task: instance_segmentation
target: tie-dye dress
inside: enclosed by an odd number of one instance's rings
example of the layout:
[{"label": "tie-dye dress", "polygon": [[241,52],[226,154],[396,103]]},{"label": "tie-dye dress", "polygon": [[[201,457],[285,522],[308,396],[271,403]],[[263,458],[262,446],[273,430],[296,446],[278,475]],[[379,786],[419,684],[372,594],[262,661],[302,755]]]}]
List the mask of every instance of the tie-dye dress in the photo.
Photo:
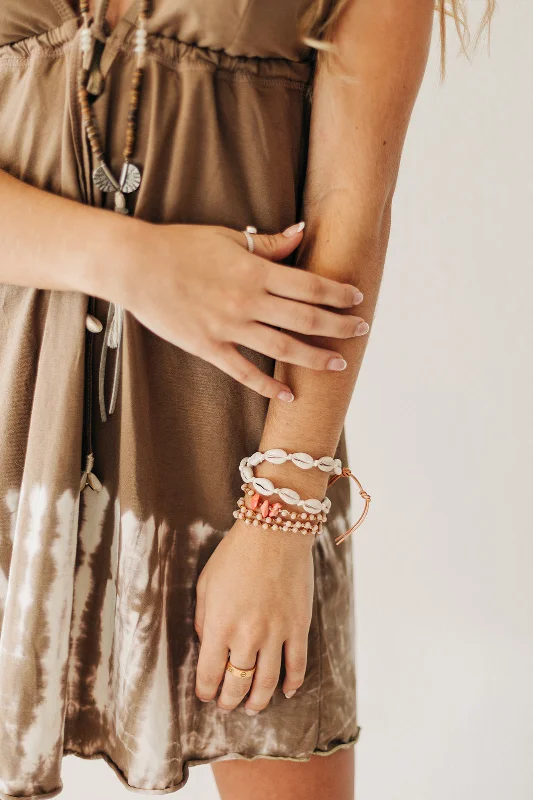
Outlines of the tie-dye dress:
[{"label": "tie-dye dress", "polygon": [[[99,415],[98,376],[103,335],[86,330],[87,296],[0,285],[0,798],[53,796],[61,790],[61,756],[104,757],[127,786],[147,792],[174,792],[187,782],[188,766],[222,759],[263,757],[300,760],[352,745],[357,738],[351,543],[336,548],[332,539],[350,524],[348,481],[339,481],[330,491],[333,507],[328,530],[313,546],[316,578],[306,683],[289,702],[279,683],[269,707],[252,719],[240,708],[225,716],[193,693],[199,644],[193,626],[196,578],[230,525],[241,482],[236,465],[260,442],[268,402],[202,360],[156,337],[126,312],[121,356],[122,367],[116,411],[103,423]],[[241,230],[249,224],[272,233],[299,220],[306,165],[314,52],[299,43],[297,19],[310,0],[155,0],[149,27],[149,53],[143,89],[135,160],[144,170],[140,191],[128,200],[131,213],[155,223],[219,224]],[[25,182],[79,202],[111,206],[112,198],[92,187],[92,157],[82,130],[76,88],[80,49],[80,16],[74,0],[0,0],[0,167]],[[136,1],[105,41],[100,66],[103,84],[93,107],[113,172],[119,172],[132,67]],[[80,489],[90,427],[98,484]],[[255,352],[243,350],[261,369],[272,373],[273,361]],[[93,313],[105,323],[108,304],[98,300]],[[113,368],[106,370],[105,393],[109,396]],[[336,456],[346,459],[344,434]]]}]

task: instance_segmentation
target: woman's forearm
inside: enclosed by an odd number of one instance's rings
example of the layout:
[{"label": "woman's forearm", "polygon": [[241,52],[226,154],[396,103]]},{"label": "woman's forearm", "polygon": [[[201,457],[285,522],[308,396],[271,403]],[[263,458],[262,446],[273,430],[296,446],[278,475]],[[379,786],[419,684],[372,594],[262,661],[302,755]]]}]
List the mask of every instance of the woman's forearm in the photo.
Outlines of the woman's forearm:
[{"label": "woman's forearm", "polygon": [[[371,324],[377,300],[389,236],[391,207],[407,126],[422,79],[428,54],[433,14],[433,0],[355,0],[349,3],[336,31],[335,43],[340,59],[330,70],[319,68],[314,84],[309,159],[304,202],[306,231],[297,262],[306,269],[337,280],[351,282],[365,295],[356,313]],[[262,450],[276,447],[309,453],[315,457],[334,454],[364,354],[367,336],[335,343],[348,364],[344,372],[328,375],[280,363],[276,364],[276,377],[291,386],[296,399],[289,406],[271,402],[260,446]],[[299,471],[290,462],[282,467],[261,463],[255,473],[285,484],[307,497],[323,497],[328,476],[316,470]]]},{"label": "woman's forearm", "polygon": [[2,211],[0,219],[0,283],[43,289],[96,293],[108,287],[104,269],[110,253],[115,254],[120,224],[132,223],[108,212],[73,201],[33,187],[0,170],[0,207]]},{"label": "woman's forearm", "polygon": [[[271,403],[260,446],[261,451],[279,446],[290,452],[306,451],[317,458],[323,455],[333,455],[336,449],[361,365],[368,339],[365,335],[342,341],[336,340],[334,345],[347,363],[345,371],[325,374],[280,362],[276,362],[275,377],[293,388],[295,399],[290,405]],[[338,217],[333,221],[323,219],[308,231],[307,245],[299,255],[309,269],[337,275],[339,280],[352,281],[364,295],[364,301],[351,312],[361,316],[371,324],[376,306],[388,241],[390,222],[390,204],[382,218],[380,231],[373,231],[371,240],[357,242],[355,236],[347,258],[346,238],[337,234]],[[294,488],[304,496],[322,498],[327,486],[328,476],[318,470],[297,471],[293,465],[274,466],[264,463],[256,469],[256,473]],[[322,338],[313,337],[312,341],[318,345],[332,347],[333,341]],[[328,264],[326,269],[319,266]]]}]

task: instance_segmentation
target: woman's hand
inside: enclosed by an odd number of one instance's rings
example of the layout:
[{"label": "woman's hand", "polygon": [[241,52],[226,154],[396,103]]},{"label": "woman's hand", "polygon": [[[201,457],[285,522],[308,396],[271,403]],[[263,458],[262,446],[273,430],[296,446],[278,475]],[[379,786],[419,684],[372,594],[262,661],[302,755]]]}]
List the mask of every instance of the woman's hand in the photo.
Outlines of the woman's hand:
[{"label": "woman's hand", "polygon": [[105,276],[105,298],[122,304],[157,335],[213,364],[243,384],[263,395],[290,402],[293,398],[290,388],[253,365],[235,346],[242,345],[275,359],[317,370],[342,370],[347,364],[337,352],[315,346],[278,328],[298,334],[316,335],[342,339],[365,334],[369,328],[361,318],[334,310],[348,310],[363,300],[361,293],[350,284],[342,283],[274,262],[289,256],[302,241],[302,232],[297,225],[278,235],[254,235],[255,253],[249,254],[244,233],[223,227],[192,225],[155,225],[137,220],[126,220],[127,225],[119,228],[128,257],[119,259],[119,266]]},{"label": "woman's hand", "polygon": [[[282,655],[286,672],[282,689],[288,698],[303,684],[306,667],[308,636],[312,613],[314,574],[312,554],[313,536],[250,528],[239,519],[214,550],[198,579],[195,627],[201,643],[197,671],[196,694],[203,701],[214,700],[221,683],[222,687],[217,703],[218,707],[229,711],[235,708],[250,691],[245,706],[247,714],[255,714],[267,706],[279,680]],[[253,678],[243,679],[225,671],[229,650],[233,665],[245,669],[257,666]]]}]

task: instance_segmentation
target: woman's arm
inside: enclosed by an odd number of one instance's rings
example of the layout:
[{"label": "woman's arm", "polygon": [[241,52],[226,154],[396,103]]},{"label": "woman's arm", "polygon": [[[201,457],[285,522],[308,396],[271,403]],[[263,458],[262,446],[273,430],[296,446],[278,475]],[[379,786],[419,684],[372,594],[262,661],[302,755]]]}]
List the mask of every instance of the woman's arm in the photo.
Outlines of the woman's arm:
[{"label": "woman's arm", "polygon": [[[357,313],[370,322],[374,314],[388,241],[392,199],[408,123],[424,72],[430,41],[434,3],[428,0],[352,0],[339,22],[335,40],[342,63],[331,70],[320,69],[316,77],[312,108],[310,153],[305,195],[306,231],[297,261],[309,271],[358,286],[365,298]],[[341,342],[337,348],[348,364],[345,371],[335,374],[319,374],[278,361],[275,376],[293,387],[295,400],[289,407],[271,403],[260,447],[261,451],[278,446],[290,452],[305,451],[317,458],[335,452],[368,339],[364,336]],[[328,476],[315,469],[303,472],[289,462],[283,467],[273,467],[266,462],[256,469],[256,474],[273,478],[309,497],[323,497]],[[326,347],[329,340],[316,338],[315,343]]]},{"label": "woman's arm", "polygon": [[92,207],[34,188],[0,170],[0,237],[0,283],[51,290],[79,291],[121,304],[156,334],[209,362],[264,396],[291,402],[291,388],[266,374],[235,348],[238,343],[270,356],[288,344],[287,360],[317,369],[332,369],[338,361],[338,350],[318,348],[307,342],[298,342],[276,327],[307,333],[298,322],[298,307],[313,301],[313,296],[325,297],[329,309],[317,309],[321,331],[334,337],[354,336],[354,329],[346,330],[333,308],[352,308],[358,295],[351,285],[314,275],[313,283],[290,267],[272,262],[286,258],[301,243],[302,233],[298,224],[274,236],[255,236],[256,254],[248,253],[243,234],[230,228],[203,225],[156,225]]},{"label": "woman's arm", "polygon": [[[375,308],[388,239],[391,203],[407,126],[427,61],[434,0],[352,0],[339,23],[335,39],[347,77],[321,69],[316,77],[312,110],[310,153],[305,195],[306,234],[299,263],[311,272],[356,285],[364,294],[363,318],[370,320]],[[284,693],[291,697],[304,681],[314,585],[311,547],[314,537],[249,528],[239,519],[215,550],[198,579],[195,624],[201,643],[197,673],[196,695],[205,700],[214,698],[222,681],[218,706],[230,711],[248,694],[245,710],[252,715],[267,706],[279,679],[282,651],[285,664]],[[365,336],[338,345],[347,363],[345,371],[329,376],[277,362],[276,377],[294,387],[295,401],[286,408],[271,402],[260,448],[280,447],[288,451],[305,451],[317,458],[335,451],[364,351]],[[303,471],[289,463],[282,467],[262,463],[255,474],[271,477],[275,484],[292,487],[305,497],[323,497],[328,477],[315,469]],[[224,671],[229,648],[233,663],[245,669],[258,661],[253,683]],[[316,312],[310,307],[299,310],[309,318]]]}]

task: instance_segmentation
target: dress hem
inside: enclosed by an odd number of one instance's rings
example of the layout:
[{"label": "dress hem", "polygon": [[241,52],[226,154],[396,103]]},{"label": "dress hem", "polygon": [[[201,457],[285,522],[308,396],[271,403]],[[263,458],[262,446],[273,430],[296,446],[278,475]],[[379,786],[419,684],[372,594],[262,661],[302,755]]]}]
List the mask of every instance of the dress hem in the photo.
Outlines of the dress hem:
[{"label": "dress hem", "polygon": [[[259,759],[300,762],[309,762],[312,755],[328,756],[342,749],[346,749],[355,745],[358,740],[361,729],[359,726],[354,736],[345,742],[341,742],[326,750],[315,749],[306,755],[295,757],[261,754],[247,756],[237,752],[232,752],[219,756],[186,760],[183,764],[183,779],[178,783],[162,789],[150,789],[139,787],[135,787],[128,783],[126,776],[108,754],[102,751],[91,754],[85,754],[72,749],[63,750],[63,756],[72,755],[87,760],[103,759],[114,772],[124,787],[131,792],[152,795],[162,795],[177,792],[185,786],[189,778],[189,767],[199,765],[205,765],[228,760],[240,760],[253,761]],[[17,796],[0,792],[0,800],[47,800],[58,796],[64,789],[63,783],[60,787],[47,793]]]}]

